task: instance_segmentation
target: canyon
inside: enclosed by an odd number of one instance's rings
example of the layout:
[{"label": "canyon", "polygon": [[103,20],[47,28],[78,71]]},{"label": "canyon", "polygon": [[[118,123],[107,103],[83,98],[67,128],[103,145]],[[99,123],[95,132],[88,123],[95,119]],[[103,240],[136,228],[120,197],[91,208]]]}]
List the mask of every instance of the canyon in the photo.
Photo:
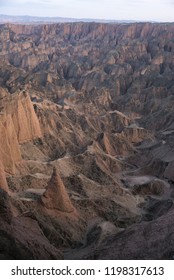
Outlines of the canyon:
[{"label": "canyon", "polygon": [[0,24],[0,236],[0,259],[174,259],[174,228],[173,224],[174,202],[174,107],[174,23],[122,23],[71,22],[65,23],[23,25],[8,23]]}]

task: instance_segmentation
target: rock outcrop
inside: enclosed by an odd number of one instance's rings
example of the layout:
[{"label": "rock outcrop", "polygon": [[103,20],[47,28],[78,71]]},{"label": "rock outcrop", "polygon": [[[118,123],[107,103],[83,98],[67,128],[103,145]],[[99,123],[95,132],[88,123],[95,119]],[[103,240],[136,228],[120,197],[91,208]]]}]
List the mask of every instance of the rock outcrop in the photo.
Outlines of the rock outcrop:
[{"label": "rock outcrop", "polygon": [[11,174],[14,174],[15,172],[15,162],[17,162],[21,161],[21,155],[19,145],[17,138],[16,132],[14,126],[14,124],[10,115],[6,115],[6,114],[0,116],[0,136],[1,134],[0,143],[0,157],[4,167],[5,171]]},{"label": "rock outcrop", "polygon": [[4,102],[5,110],[7,113],[7,115],[11,115],[17,137],[19,144],[21,144],[27,141],[29,141],[33,140],[42,136],[42,135],[39,122],[30,99],[29,94],[28,94],[24,92],[18,94],[10,96]]},{"label": "rock outcrop", "polygon": [[45,208],[49,209],[56,210],[67,213],[71,213],[71,212],[75,211],[75,210],[71,202],[66,190],[63,182],[56,168],[54,168],[52,176],[46,188],[46,190],[42,196],[41,199],[41,203]]},{"label": "rock outcrop", "polygon": [[0,157],[4,167],[5,171],[11,174],[15,174],[15,164],[21,161],[22,159],[19,145],[27,141],[33,140],[42,136],[40,127],[38,119],[34,111],[34,109],[30,99],[29,95],[21,93],[10,96],[9,94],[0,100],[1,109],[0,122],[0,136],[1,134],[0,143]]},{"label": "rock outcrop", "polygon": [[0,159],[0,188],[7,192],[9,191],[8,184],[7,183],[6,176],[4,170],[4,168]]}]

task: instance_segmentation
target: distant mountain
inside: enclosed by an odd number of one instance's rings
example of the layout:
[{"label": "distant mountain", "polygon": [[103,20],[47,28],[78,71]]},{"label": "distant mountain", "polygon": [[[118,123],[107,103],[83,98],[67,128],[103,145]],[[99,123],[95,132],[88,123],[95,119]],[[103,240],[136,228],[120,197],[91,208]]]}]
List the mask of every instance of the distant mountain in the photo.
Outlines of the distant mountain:
[{"label": "distant mountain", "polygon": [[78,21],[87,22],[95,22],[110,23],[119,22],[126,23],[135,22],[137,21],[129,20],[114,20],[96,19],[81,19],[73,18],[55,17],[38,17],[25,15],[23,16],[4,15],[0,15],[0,23],[9,23],[7,22],[14,23],[23,23],[27,24],[38,23],[44,23],[69,22],[80,22]]}]

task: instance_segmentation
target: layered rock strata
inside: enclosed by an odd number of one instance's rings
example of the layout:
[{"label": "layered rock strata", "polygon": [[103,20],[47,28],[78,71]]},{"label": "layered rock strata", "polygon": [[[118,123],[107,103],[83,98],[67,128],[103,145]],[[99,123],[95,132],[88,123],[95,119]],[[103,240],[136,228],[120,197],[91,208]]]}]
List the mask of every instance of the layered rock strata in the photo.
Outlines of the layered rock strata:
[{"label": "layered rock strata", "polygon": [[20,145],[22,143],[33,140],[42,136],[39,122],[30,99],[29,95],[25,93],[18,93],[20,94],[11,95],[9,94],[0,100],[1,111],[0,118],[0,136],[1,134],[0,143],[0,157],[4,167],[5,171],[11,174],[15,174],[15,163],[19,162],[23,159],[21,158]]}]

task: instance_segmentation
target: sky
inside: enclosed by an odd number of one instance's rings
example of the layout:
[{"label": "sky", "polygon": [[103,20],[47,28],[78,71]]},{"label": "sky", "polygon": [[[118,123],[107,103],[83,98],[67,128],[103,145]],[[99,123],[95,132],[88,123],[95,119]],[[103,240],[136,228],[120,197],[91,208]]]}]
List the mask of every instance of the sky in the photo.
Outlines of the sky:
[{"label": "sky", "polygon": [[79,18],[77,19],[86,18],[100,19],[127,20],[150,21],[170,22],[174,22],[174,0],[34,0],[0,0],[0,14],[13,15],[30,15],[35,16],[54,17],[59,16],[57,17]]}]

